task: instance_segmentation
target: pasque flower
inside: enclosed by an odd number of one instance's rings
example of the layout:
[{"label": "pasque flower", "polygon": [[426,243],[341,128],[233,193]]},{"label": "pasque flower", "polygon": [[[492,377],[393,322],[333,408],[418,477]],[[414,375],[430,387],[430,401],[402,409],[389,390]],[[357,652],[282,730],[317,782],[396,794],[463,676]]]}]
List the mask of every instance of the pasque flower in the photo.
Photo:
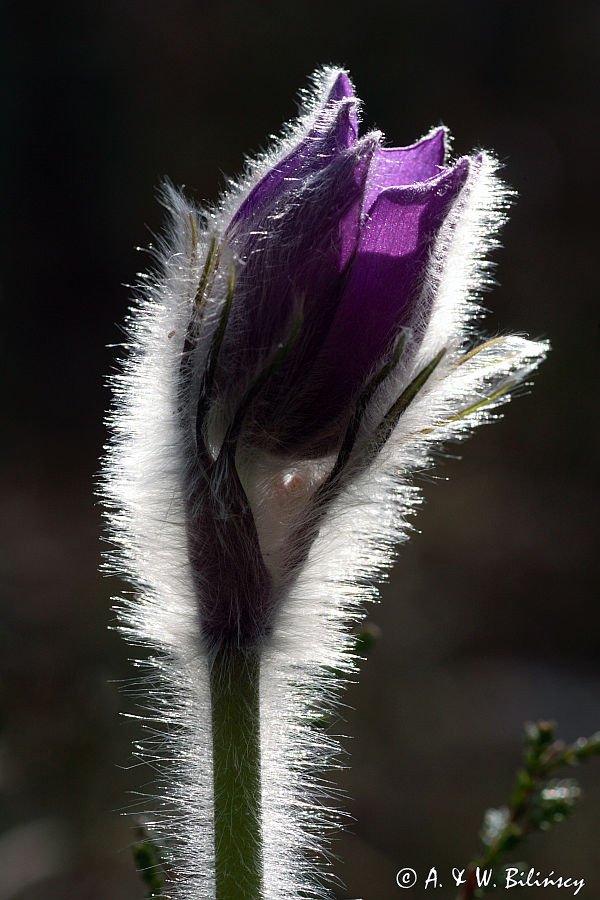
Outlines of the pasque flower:
[{"label": "pasque flower", "polygon": [[336,744],[311,723],[334,701],[339,683],[355,669],[351,632],[396,543],[405,537],[405,521],[418,498],[410,473],[429,464],[433,448],[485,420],[542,358],[547,347],[515,336],[476,342],[477,296],[488,280],[485,253],[493,245],[507,199],[491,155],[483,152],[448,162],[447,131],[439,127],[410,147],[386,148],[378,131],[359,137],[359,106],[346,72],[331,68],[318,73],[300,119],[268,154],[253,163],[216,208],[201,212],[171,189],[165,193],[172,224],[158,255],[160,270],[144,288],[130,321],[131,346],[118,379],[104,486],[121,563],[139,591],[119,605],[122,626],[132,639],[154,647],[155,716],[171,724],[171,763],[164,792],[178,820],[172,897],[276,898],[323,895],[316,863],[334,818],[314,772],[329,763]]}]

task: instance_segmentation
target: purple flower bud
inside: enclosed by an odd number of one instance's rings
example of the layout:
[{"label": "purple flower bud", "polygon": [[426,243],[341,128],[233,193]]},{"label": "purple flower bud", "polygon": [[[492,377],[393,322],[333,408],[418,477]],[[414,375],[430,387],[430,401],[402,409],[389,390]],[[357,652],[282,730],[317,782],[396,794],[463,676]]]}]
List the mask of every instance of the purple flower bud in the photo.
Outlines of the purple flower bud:
[{"label": "purple flower bud", "polygon": [[281,161],[275,163],[259,180],[234,215],[225,237],[234,255],[237,271],[231,331],[223,346],[224,369],[219,384],[222,393],[236,392],[264,356],[286,337],[295,317],[303,318],[299,339],[278,373],[263,390],[251,412],[257,442],[282,454],[313,456],[334,451],[366,380],[382,365],[402,329],[425,325],[421,293],[429,261],[443,224],[467,182],[470,169],[479,165],[476,156],[445,168],[445,130],[440,128],[410,148],[383,149],[378,132],[357,141],[356,102],[346,74],[339,73],[316,115],[314,126]]},{"label": "purple flower bud", "polygon": [[[359,433],[367,397],[386,379],[393,384],[399,341],[408,342],[406,357],[414,359],[429,327],[434,302],[432,260],[439,271],[461,220],[459,212],[465,191],[482,164],[481,156],[466,157],[446,167],[445,130],[441,127],[410,147],[385,149],[379,132],[358,138],[357,102],[345,72],[333,73],[307,127],[280,158],[270,163],[231,213],[222,215],[208,255],[188,327],[179,393],[186,397],[199,353],[193,331],[201,335],[206,308],[221,309],[216,343],[205,354],[194,426],[201,471],[192,466],[187,489],[188,542],[205,638],[212,647],[227,641],[250,647],[270,634],[281,593],[309,551],[328,500],[337,489]],[[317,477],[306,523],[274,522],[261,497],[252,497],[252,476],[243,477],[267,454],[284,461],[330,459],[330,475],[322,484]],[[378,446],[386,442],[407,402],[383,411],[370,436]],[[271,549],[273,527],[287,533],[288,545]],[[184,405],[183,427],[189,427],[189,412]],[[372,457],[363,447],[363,465]],[[227,274],[227,300],[221,300]]]},{"label": "purple flower bud", "polygon": [[148,645],[156,652],[156,717],[173,722],[172,757],[165,794],[183,828],[175,836],[180,855],[172,859],[173,897],[189,900],[213,897],[215,843],[213,797],[205,776],[211,757],[209,674],[217,657],[260,658],[260,761],[265,898],[322,894],[313,862],[334,812],[322,809],[315,772],[331,763],[331,737],[312,728],[316,713],[330,710],[343,677],[355,673],[353,630],[391,558],[394,546],[408,536],[407,518],[419,498],[411,474],[429,465],[440,443],[464,438],[476,424],[494,419],[496,409],[544,357],[548,345],[509,335],[478,343],[479,297],[489,280],[486,253],[495,245],[507,198],[491,155],[483,152],[448,162],[445,129],[438,128],[410,147],[386,149],[377,131],[359,137],[358,104],[345,71],[324,70],[302,116],[274,148],[255,163],[213,210],[196,210],[180,193],[166,191],[172,226],[158,254],[161,271],[145,285],[129,323],[131,339],[123,373],[116,379],[112,442],[106,457],[104,488],[120,566],[140,591],[118,607],[122,628],[134,642]]}]

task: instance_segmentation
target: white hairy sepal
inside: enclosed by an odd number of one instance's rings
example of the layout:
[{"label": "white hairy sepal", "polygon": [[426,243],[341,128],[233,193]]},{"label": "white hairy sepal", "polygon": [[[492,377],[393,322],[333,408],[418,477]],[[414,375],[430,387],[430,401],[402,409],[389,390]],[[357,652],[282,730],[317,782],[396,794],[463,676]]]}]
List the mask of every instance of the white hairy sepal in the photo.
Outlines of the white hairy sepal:
[{"label": "white hairy sepal", "polygon": [[[487,277],[485,257],[502,214],[503,195],[490,158],[484,155],[452,210],[434,246],[417,308],[423,315],[413,323],[400,364],[378,390],[369,405],[341,489],[319,523],[319,534],[293,583],[280,591],[273,634],[262,650],[261,709],[265,900],[284,900],[300,895],[329,897],[312,860],[326,857],[327,837],[339,817],[315,771],[324,771],[335,759],[338,743],[315,724],[334,706],[343,683],[356,669],[353,634],[364,613],[364,603],[376,595],[373,585],[391,564],[394,547],[407,536],[407,518],[420,499],[410,475],[428,465],[440,442],[463,437],[473,425],[490,418],[494,407],[509,395],[498,392],[522,378],[541,360],[546,346],[514,337],[501,339],[461,362],[474,340],[478,293]],[[182,346],[212,235],[220,236],[252,185],[310,130],[318,101],[279,146],[250,171],[240,188],[202,218],[177,193],[167,192],[172,228],[158,252],[159,270],[143,291],[128,323],[130,343],[122,374],[115,377],[115,408],[110,423],[115,437],[106,457],[104,487],[116,549],[112,566],[131,580],[139,593],[117,603],[121,629],[132,642],[151,648],[150,674],[139,686],[151,736],[145,745],[146,756],[161,773],[162,810],[156,817],[156,832],[165,837],[168,861],[176,876],[167,893],[174,900],[210,900],[214,894],[210,706],[207,671],[198,622],[198,604],[189,564],[185,526],[186,491],[191,491],[193,409],[187,402],[194,396],[225,298],[227,265],[207,299],[188,397],[177,394]],[[254,509],[262,545],[280,584],[286,583],[281,524],[302,521],[311,487],[320,484],[334,460],[279,462],[273,458],[240,459],[240,475]],[[360,468],[361,456],[375,428],[400,393],[442,348],[445,356],[368,468]],[[491,397],[491,403],[466,412]]]},{"label": "white hairy sepal", "polygon": [[[120,597],[116,604],[120,630],[131,643],[145,648],[151,653],[138,663],[144,675],[130,687],[139,700],[147,735],[137,752],[158,776],[148,796],[139,803],[153,835],[161,844],[166,863],[178,872],[178,884],[169,888],[169,896],[186,900],[206,900],[214,896],[214,853],[211,822],[212,796],[210,738],[210,702],[207,663],[201,648],[197,605],[188,556],[185,523],[185,497],[181,491],[192,448],[191,435],[180,427],[178,388],[182,343],[189,321],[192,302],[210,243],[210,234],[196,229],[196,214],[180,196],[167,187],[163,197],[171,216],[167,235],[156,250],[157,271],[139,286],[139,294],[127,322],[128,342],[120,373],[113,378],[114,407],[108,423],[114,438],[105,455],[102,487],[114,549],[109,557],[110,568],[130,581],[136,594]],[[206,309],[208,329],[199,352],[206,355],[209,338],[216,322],[213,308]]]}]

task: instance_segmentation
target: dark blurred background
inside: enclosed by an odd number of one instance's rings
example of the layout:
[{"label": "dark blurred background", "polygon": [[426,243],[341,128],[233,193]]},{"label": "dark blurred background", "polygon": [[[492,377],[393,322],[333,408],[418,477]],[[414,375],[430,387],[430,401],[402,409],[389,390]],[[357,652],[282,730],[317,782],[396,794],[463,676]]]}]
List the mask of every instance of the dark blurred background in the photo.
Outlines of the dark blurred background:
[{"label": "dark blurred background", "polygon": [[[369,613],[383,633],[350,695],[346,723],[354,767],[338,776],[356,820],[336,846],[346,896],[380,900],[399,896],[394,873],[404,865],[423,871],[464,865],[474,853],[483,810],[506,801],[525,719],[556,718],[568,740],[600,729],[598,631],[595,478],[598,306],[597,84],[600,8],[596,2],[355,2],[309,3],[106,0],[86,3],[5,3],[0,87],[5,136],[1,143],[2,217],[1,264],[3,386],[2,577],[0,783],[0,900],[134,900],[143,896],[128,850],[131,826],[120,813],[152,773],[130,766],[129,744],[139,729],[117,713],[130,708],[117,683],[131,674],[126,649],[108,626],[117,583],[100,577],[100,516],[92,487],[105,434],[101,418],[110,399],[103,380],[112,369],[131,284],[149,260],[133,248],[147,244],[163,222],[155,191],[166,175],[199,200],[215,200],[227,174],[239,173],[245,152],[256,151],[296,110],[296,94],[314,68],[328,61],[349,66],[365,106],[365,125],[383,128],[391,143],[408,144],[441,120],[452,129],[458,154],[479,146],[496,149],[519,196],[497,257],[500,285],[488,298],[490,331],[518,331],[552,340],[553,350],[528,396],[512,404],[501,422],[484,430],[437,467],[437,478],[424,481],[427,503],[416,522],[420,531],[403,550],[380,605]],[[533,840],[522,856],[539,870],[586,878],[585,897],[599,896],[600,766],[581,772],[586,798],[576,818]],[[448,883],[439,896],[454,897]]]}]

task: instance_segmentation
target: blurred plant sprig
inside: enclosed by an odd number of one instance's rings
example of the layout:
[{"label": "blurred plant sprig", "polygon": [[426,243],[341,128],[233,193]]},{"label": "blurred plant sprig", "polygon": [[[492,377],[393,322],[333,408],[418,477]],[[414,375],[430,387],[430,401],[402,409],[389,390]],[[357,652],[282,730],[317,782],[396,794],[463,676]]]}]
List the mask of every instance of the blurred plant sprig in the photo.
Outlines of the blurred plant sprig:
[{"label": "blurred plant sprig", "polygon": [[492,888],[493,878],[487,885],[478,883],[477,873],[486,870],[502,871],[506,855],[513,852],[532,833],[545,831],[571,814],[582,793],[577,781],[570,777],[557,778],[562,769],[576,766],[600,754],[600,731],[589,738],[580,738],[570,745],[556,737],[556,724],[548,721],[526,724],[523,766],[518,770],[508,806],[486,811],[480,835],[484,850],[481,856],[470,863],[466,871],[465,882],[460,889],[457,900],[473,900],[484,896]]}]

